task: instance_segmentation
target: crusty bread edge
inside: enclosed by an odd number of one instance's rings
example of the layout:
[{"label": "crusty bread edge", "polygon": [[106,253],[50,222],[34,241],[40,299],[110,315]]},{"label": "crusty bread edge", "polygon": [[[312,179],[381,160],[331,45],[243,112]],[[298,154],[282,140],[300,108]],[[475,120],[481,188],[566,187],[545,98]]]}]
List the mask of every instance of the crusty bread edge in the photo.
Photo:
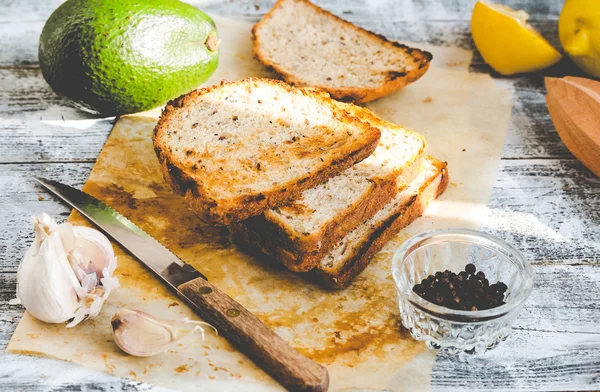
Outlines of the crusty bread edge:
[{"label": "crusty bread edge", "polygon": [[[378,39],[385,45],[391,45],[396,48],[404,49],[410,55],[418,61],[419,65],[414,69],[408,72],[401,71],[397,72],[391,71],[386,78],[386,83],[373,88],[339,88],[323,85],[314,86],[329,92],[333,98],[342,101],[360,103],[371,101],[388,95],[417,80],[425,74],[433,57],[430,52],[410,47],[388,39],[384,36],[358,26],[306,0],[300,0],[316,10],[344,24],[353,28],[362,34],[372,36]],[[253,50],[256,58],[263,64],[274,72],[281,78],[292,85],[305,86],[304,82],[278,65],[268,60],[260,49],[260,42],[257,32],[266,21],[270,19],[275,11],[284,0],[278,0],[273,7],[252,29]]]},{"label": "crusty bread edge", "polygon": [[[296,272],[306,272],[314,268],[318,263],[333,247],[336,242],[361,223],[372,216],[397,194],[397,186],[395,181],[379,183],[373,183],[371,192],[354,206],[343,213],[338,215],[322,230],[317,240],[314,235],[309,236],[314,240],[309,244],[319,248],[310,252],[303,252],[286,247],[283,243],[289,243],[289,237],[282,236],[281,226],[272,224],[266,219],[249,223],[249,221],[240,222],[240,225],[232,226],[232,231],[242,230],[260,234],[260,246],[263,251],[285,265],[289,269]],[[296,241],[295,246],[301,243]]]},{"label": "crusty bread edge", "polygon": [[[333,225],[340,221],[351,218],[347,216],[341,216],[320,230],[307,236],[298,236],[294,231],[290,230],[278,219],[269,219],[268,214],[253,217],[244,223],[258,232],[268,231],[274,236],[270,239],[277,242],[280,247],[287,250],[281,254],[285,264],[291,266],[299,264],[299,258],[305,257],[307,264],[325,254],[323,251],[319,252],[319,242],[328,237],[327,233]],[[403,132],[408,133],[422,142],[418,153],[401,168],[395,171],[386,178],[379,178],[372,188],[374,192],[382,192],[375,187],[387,183],[387,187],[400,176],[409,171],[408,177],[412,178],[415,170],[419,168],[428,144],[425,138],[419,133],[394,124],[384,120],[368,109],[351,103],[333,102],[343,110],[348,111],[361,121],[366,122],[371,126],[397,129],[401,128]],[[374,204],[381,201],[381,205],[376,204],[372,207],[380,208],[391,199],[383,200],[376,195],[370,194],[355,204],[359,209],[361,204],[372,200]],[[315,94],[328,94],[321,89],[310,87],[301,88],[310,91]],[[346,230],[342,235],[331,239],[335,243],[345,235],[350,230]],[[363,215],[369,219],[376,212],[367,213]],[[360,224],[350,222],[353,228]],[[328,249],[326,245],[321,249]],[[354,210],[350,207],[349,212]],[[394,191],[393,197],[397,193]]]},{"label": "crusty bread edge", "polygon": [[[364,134],[370,132],[370,142],[338,159],[326,163],[321,169],[300,178],[294,183],[281,185],[270,191],[249,195],[243,195],[220,205],[217,201],[205,192],[200,184],[182,168],[174,162],[169,151],[160,141],[160,136],[170,117],[176,111],[185,106],[187,101],[220,87],[222,84],[191,91],[168,103],[163,110],[153,133],[153,145],[161,166],[165,180],[176,192],[185,196],[195,210],[205,222],[217,225],[228,225],[234,222],[241,221],[260,214],[268,209],[285,204],[299,197],[303,191],[324,182],[371,155],[377,146],[380,136],[380,130],[364,122],[358,122],[363,129]],[[343,112],[342,116],[355,117],[334,104],[329,96],[316,90],[306,89],[296,89],[280,81],[269,79],[262,79],[263,82],[275,84],[289,91],[296,90],[303,94],[308,95],[324,104],[330,105],[334,111],[338,113]],[[246,82],[260,80],[256,78],[249,78],[239,81],[223,83],[241,84]]]},{"label": "crusty bread edge", "polygon": [[376,229],[370,233],[369,237],[354,256],[350,257],[349,261],[345,263],[341,270],[331,271],[327,271],[320,268],[316,268],[309,273],[320,283],[329,287],[338,289],[347,287],[368,265],[376,253],[380,251],[388,241],[389,241],[399,232],[423,214],[429,203],[443,193],[448,185],[449,179],[447,168],[447,164],[443,163],[441,169],[441,173],[431,182],[426,185],[418,195],[413,196],[409,202],[397,213],[393,215],[385,221]]},{"label": "crusty bread edge", "polygon": [[[336,102],[337,105],[349,111],[359,119],[359,120],[368,122],[371,125],[377,127],[384,127],[407,133],[412,135],[412,136],[421,140],[422,144],[419,154],[426,150],[428,143],[423,135],[413,130],[392,123],[381,118],[368,108],[350,103]],[[401,171],[397,171],[397,175],[401,175]]]},{"label": "crusty bread edge", "polygon": [[[307,271],[315,267],[324,256],[331,251],[337,242],[363,222],[375,215],[382,207],[395,197],[398,191],[398,175],[392,178],[380,179],[373,184],[370,192],[345,211],[337,215],[320,230],[308,236],[298,237],[278,221],[270,220],[264,214],[240,223],[248,229],[259,233],[270,234],[263,239],[265,249],[292,271]],[[406,182],[411,182],[418,173],[422,166],[422,151],[404,169],[401,174],[407,176]]]},{"label": "crusty bread edge", "polygon": [[[308,272],[298,274],[312,282],[316,282],[328,288],[339,289],[347,287],[368,265],[377,252],[400,231],[422,215],[429,203],[443,193],[448,185],[449,179],[446,163],[440,163],[440,173],[429,183],[424,186],[419,194],[414,196],[395,214],[386,220],[372,232],[355,254],[349,258],[342,268],[334,273],[316,268]],[[262,240],[263,236],[240,225],[239,229],[233,230],[233,240],[241,248],[259,257],[263,256],[274,263],[279,263],[273,248],[266,249]]]}]

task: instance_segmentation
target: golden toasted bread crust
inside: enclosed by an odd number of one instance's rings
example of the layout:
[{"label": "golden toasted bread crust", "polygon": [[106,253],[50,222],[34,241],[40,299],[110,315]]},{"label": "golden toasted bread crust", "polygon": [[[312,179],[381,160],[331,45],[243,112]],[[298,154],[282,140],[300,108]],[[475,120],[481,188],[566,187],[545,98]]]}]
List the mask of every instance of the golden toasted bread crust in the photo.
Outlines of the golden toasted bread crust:
[{"label": "golden toasted bread crust", "polygon": [[[394,41],[389,40],[384,36],[355,25],[319,7],[307,0],[301,0],[307,5],[336,21],[352,28],[360,34],[378,39],[383,45],[395,48],[400,48],[413,57],[418,64],[415,68],[407,72],[403,70],[390,71],[383,84],[372,88],[342,88],[324,85],[315,86],[328,92],[335,99],[346,102],[365,103],[386,96],[417,80],[425,74],[433,57],[431,53],[416,48],[412,48]],[[261,52],[261,43],[257,32],[271,17],[284,0],[278,0],[273,7],[252,29],[253,48],[255,57],[268,68],[289,84],[299,86],[306,86],[306,83],[295,75],[286,71],[282,67],[268,59],[265,53]]]},{"label": "golden toasted bread crust", "polygon": [[[277,80],[249,78],[244,80],[233,82],[224,82],[219,85],[198,89],[169,102],[163,110],[153,134],[153,142],[155,151],[160,162],[165,180],[177,193],[184,195],[194,209],[205,222],[217,225],[228,225],[234,222],[241,221],[262,213],[268,209],[288,203],[299,197],[303,191],[324,182],[371,155],[378,144],[380,134],[380,130],[356,119],[353,115],[346,111],[342,111],[326,93],[315,89],[297,89]],[[336,112],[341,121],[351,121],[360,125],[366,143],[356,149],[346,152],[343,157],[325,162],[321,168],[292,181],[278,186],[266,192],[240,195],[233,199],[219,201],[210,196],[201,182],[190,174],[193,168],[180,166],[168,147],[164,142],[163,136],[174,113],[181,108],[193,102],[194,98],[219,88],[225,84],[241,84],[253,81],[258,81],[276,86],[290,91],[297,91],[316,100],[325,105],[330,105]]]},{"label": "golden toasted bread crust", "polygon": [[442,168],[441,174],[423,188],[419,194],[414,196],[403,208],[403,210],[392,216],[385,221],[375,230],[371,233],[369,238],[354,255],[350,257],[340,270],[334,270],[328,271],[324,269],[318,268],[313,269],[310,274],[313,275],[316,280],[324,285],[337,289],[346,287],[365,269],[377,252],[381,250],[387,242],[391,240],[395,235],[423,214],[429,203],[434,200],[444,192],[449,182],[449,178],[446,163],[444,163]]},{"label": "golden toasted bread crust", "polygon": [[[301,235],[276,219],[271,219],[268,214],[255,216],[243,222],[250,229],[259,232],[269,233],[269,241],[277,244],[276,248],[281,250],[281,260],[293,270],[307,270],[331,250],[335,243],[365,220],[371,217],[398,193],[397,181],[399,176],[403,177],[407,183],[411,182],[421,168],[423,157],[423,153],[427,146],[427,142],[422,135],[410,130],[403,128],[403,132],[410,133],[421,141],[420,149],[401,169],[391,173],[386,177],[378,178],[374,181],[370,192],[345,211],[337,216],[319,230]],[[367,122],[372,126],[384,128],[393,128],[397,126],[382,119],[366,108],[351,104],[336,103],[357,117],[361,121]]]},{"label": "golden toasted bread crust", "polygon": [[[281,262],[292,271],[308,271],[315,267],[322,258],[332,250],[337,242],[359,225],[373,216],[386,204],[395,197],[398,192],[397,175],[393,178],[382,179],[373,183],[372,190],[353,206],[342,213],[337,215],[320,230],[305,236],[299,236],[287,227],[269,219],[264,215],[255,216],[241,223],[247,229],[259,233],[263,233],[263,246],[266,252]],[[410,163],[402,173],[409,178],[414,178],[421,167],[420,153]],[[239,230],[239,226],[235,226],[234,230]]]},{"label": "golden toasted bread crust", "polygon": [[[377,252],[400,231],[422,215],[430,202],[442,194],[448,185],[449,179],[446,163],[440,163],[440,174],[432,181],[426,184],[417,195],[413,196],[397,213],[391,216],[371,232],[369,237],[353,255],[349,256],[344,264],[338,269],[327,269],[318,267],[301,274],[307,279],[328,287],[338,289],[347,287],[367,266]],[[275,244],[266,242],[264,233],[258,233],[238,223],[233,231],[233,239],[240,247],[253,252],[259,252],[275,262],[281,262],[281,257],[285,257],[286,249],[277,249]]]},{"label": "golden toasted bread crust", "polygon": [[[398,188],[394,181],[378,183],[374,183],[372,192],[366,197],[356,203],[354,207],[337,216],[325,227],[318,233],[293,241],[290,234],[285,227],[272,223],[261,215],[252,218],[232,227],[232,231],[250,231],[256,233],[261,233],[260,238],[262,250],[285,265],[288,269],[298,272],[305,272],[314,268],[324,256],[332,250],[335,244],[358,225],[371,217],[397,194]],[[309,245],[312,250],[307,252],[302,250],[302,245]]]}]

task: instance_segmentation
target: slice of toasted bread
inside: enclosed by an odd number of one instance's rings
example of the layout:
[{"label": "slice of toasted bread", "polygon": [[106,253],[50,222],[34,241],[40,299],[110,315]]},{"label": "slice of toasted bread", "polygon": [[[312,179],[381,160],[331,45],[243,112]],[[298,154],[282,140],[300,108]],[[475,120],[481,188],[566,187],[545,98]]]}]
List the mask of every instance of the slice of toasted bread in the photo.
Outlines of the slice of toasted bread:
[{"label": "slice of toasted bread", "polygon": [[366,102],[385,96],[419,79],[428,69],[432,56],[429,52],[413,48],[388,40],[382,36],[356,26],[305,0],[279,0],[274,6],[253,29],[254,52],[257,59],[280,75],[287,83],[303,86],[317,86],[327,91],[336,99],[345,101]]},{"label": "slice of toasted bread", "polygon": [[421,167],[423,151],[426,147],[426,142],[422,136],[399,126],[384,121],[368,110],[349,104],[339,103],[339,105],[381,130],[381,139],[374,153],[368,158],[337,176],[320,185],[303,192],[301,196],[292,203],[269,210],[262,214],[239,223],[249,229],[267,235],[271,255],[283,263],[290,269],[296,271],[309,271],[333,248],[336,243],[357,226],[372,216],[397,194],[398,190],[408,185],[417,175]]},{"label": "slice of toasted bread", "polygon": [[318,281],[330,287],[341,288],[348,286],[366,267],[377,252],[400,231],[422,215],[429,203],[444,192],[448,184],[449,178],[446,164],[433,159],[428,161],[421,175],[408,188],[401,192],[390,202],[374,216],[359,226],[338,243],[334,250],[321,260],[318,266],[311,273],[315,275]]},{"label": "slice of toasted bread", "polygon": [[[348,286],[366,267],[377,252],[400,231],[422,215],[429,203],[443,193],[449,181],[446,164],[428,157],[424,169],[417,179],[408,187],[402,191],[373,217],[362,224],[343,238],[329,254],[322,258],[316,268],[302,275],[310,279],[332,288],[342,288]],[[234,241],[247,250],[264,254],[277,263],[277,253],[274,249],[275,245],[269,242],[265,233],[258,233],[245,227],[234,232]]]},{"label": "slice of toasted bread", "polygon": [[247,79],[193,91],[167,104],[154,131],[153,142],[167,182],[190,201],[193,207],[205,221],[215,224],[228,224],[245,219],[296,199],[305,190],[324,182],[369,156],[376,148],[381,132],[367,122],[358,121],[354,115],[324,93],[314,89],[295,88],[278,81],[266,79]]}]

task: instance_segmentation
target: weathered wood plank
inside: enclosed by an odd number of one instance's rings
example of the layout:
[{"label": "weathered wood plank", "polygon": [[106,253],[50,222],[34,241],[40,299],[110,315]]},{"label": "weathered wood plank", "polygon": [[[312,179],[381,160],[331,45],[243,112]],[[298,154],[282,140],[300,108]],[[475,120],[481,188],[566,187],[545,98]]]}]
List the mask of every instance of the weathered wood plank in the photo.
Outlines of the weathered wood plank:
[{"label": "weathered wood plank", "polygon": [[597,334],[568,334],[552,332],[523,331],[515,330],[510,338],[500,346],[482,356],[456,358],[443,354],[439,356],[434,367],[432,379],[432,390],[449,391],[474,390],[479,391],[499,390],[510,391],[552,391],[575,390],[598,390],[600,386],[600,340]]},{"label": "weathered wood plank", "polygon": [[[398,1],[388,0],[380,1],[358,0],[314,0],[315,3],[333,12],[341,14],[369,14],[383,20],[391,14],[406,20],[469,20],[476,0],[406,0]],[[36,0],[4,0],[0,5],[0,22],[15,20],[44,20],[64,1],[58,0],[40,1]],[[237,0],[233,1],[203,0],[189,0],[185,2],[204,10],[216,13],[226,13],[233,16],[249,15],[258,16],[263,14],[271,8],[276,0]],[[562,8],[562,2],[554,1],[505,0],[500,2],[516,9],[524,9],[529,13],[532,20],[550,20],[557,19]]]},{"label": "weathered wood plank", "polygon": [[583,167],[576,159],[504,160],[502,160],[489,205],[491,211],[486,225],[488,230],[500,236],[520,249],[532,262],[560,264],[565,263],[598,263],[600,257],[600,179]]},{"label": "weathered wood plank", "polygon": [[157,392],[174,392],[173,390],[157,387],[131,380],[116,377],[67,362],[28,356],[6,354],[2,353],[0,357],[1,366],[0,371],[0,391],[11,392],[107,392],[123,391],[136,392],[148,391]]},{"label": "weathered wood plank", "polygon": [[93,162],[100,152],[113,124],[113,119],[83,121],[79,120],[72,120],[68,118],[49,121],[45,115],[44,120],[30,122],[19,120],[14,121],[4,120],[0,131],[0,137],[4,140],[10,140],[10,142],[0,144],[0,163],[35,162],[51,162],[64,161]]},{"label": "weathered wood plank", "polygon": [[56,110],[62,110],[68,103],[53,92],[43,78],[40,69],[35,67],[33,68],[12,68],[0,70],[0,117],[4,119],[12,117],[17,117],[25,120],[39,118],[39,112],[50,111],[54,108]]},{"label": "weathered wood plank", "polygon": [[508,134],[503,154],[503,158],[507,159],[572,157],[557,133],[548,112],[545,100],[546,88],[545,90],[543,75],[538,73],[525,78],[520,78],[513,83],[513,106]]},{"label": "weathered wood plank", "polygon": [[30,218],[42,212],[46,212],[59,220],[68,216],[70,209],[55,200],[32,180],[32,176],[47,177],[77,186],[82,186],[85,182],[93,165],[89,163],[69,164],[20,164],[0,165],[0,213],[0,220],[3,224],[0,230],[0,271],[15,272],[18,263],[31,241],[31,227]]},{"label": "weathered wood plank", "polygon": [[41,75],[39,68],[0,69],[0,137],[4,142],[0,144],[0,163],[30,162],[79,161],[95,161],[113,125],[114,118],[96,118],[86,113],[71,107],[63,100],[53,93]]}]

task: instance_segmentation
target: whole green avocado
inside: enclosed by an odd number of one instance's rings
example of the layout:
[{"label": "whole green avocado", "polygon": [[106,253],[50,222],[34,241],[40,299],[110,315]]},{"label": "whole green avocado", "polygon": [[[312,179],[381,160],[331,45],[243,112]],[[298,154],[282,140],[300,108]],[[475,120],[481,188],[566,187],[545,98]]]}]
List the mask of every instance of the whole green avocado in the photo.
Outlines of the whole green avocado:
[{"label": "whole green avocado", "polygon": [[68,0],[55,10],[46,23],[41,34],[39,48],[39,62],[44,77],[54,91],[72,101],[75,106],[91,112],[107,115],[117,115],[147,110],[164,104],[170,100],[197,87],[211,76],[218,64],[218,38],[215,24],[209,16],[192,6],[176,0]]}]

